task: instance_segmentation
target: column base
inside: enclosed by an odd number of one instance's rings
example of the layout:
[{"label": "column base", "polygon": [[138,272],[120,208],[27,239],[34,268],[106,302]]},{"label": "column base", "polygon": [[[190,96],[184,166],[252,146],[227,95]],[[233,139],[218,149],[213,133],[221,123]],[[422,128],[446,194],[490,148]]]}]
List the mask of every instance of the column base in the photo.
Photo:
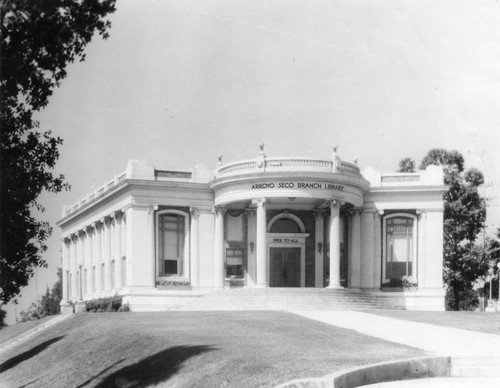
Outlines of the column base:
[{"label": "column base", "polygon": [[257,284],[252,287],[254,288],[269,288],[269,285],[267,284]]},{"label": "column base", "polygon": [[332,284],[326,287],[328,289],[344,289],[344,287],[343,287],[339,284]]}]

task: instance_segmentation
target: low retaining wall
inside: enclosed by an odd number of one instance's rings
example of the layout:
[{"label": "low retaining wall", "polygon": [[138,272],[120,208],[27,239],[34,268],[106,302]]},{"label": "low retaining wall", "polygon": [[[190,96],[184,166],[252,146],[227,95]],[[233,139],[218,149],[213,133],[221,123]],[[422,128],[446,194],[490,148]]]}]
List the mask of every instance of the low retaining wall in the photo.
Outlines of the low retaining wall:
[{"label": "low retaining wall", "polygon": [[413,379],[435,377],[450,377],[451,361],[450,357],[424,357],[365,365],[340,371],[320,378],[298,379],[280,385],[274,388],[351,388],[369,384],[392,381]]}]

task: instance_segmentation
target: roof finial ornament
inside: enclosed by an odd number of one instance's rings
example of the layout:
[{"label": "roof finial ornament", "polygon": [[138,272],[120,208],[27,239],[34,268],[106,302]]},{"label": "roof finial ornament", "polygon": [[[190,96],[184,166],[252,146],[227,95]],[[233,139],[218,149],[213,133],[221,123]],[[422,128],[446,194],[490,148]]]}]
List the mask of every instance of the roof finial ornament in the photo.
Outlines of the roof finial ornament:
[{"label": "roof finial ornament", "polygon": [[359,160],[357,157],[354,161],[354,162],[357,166]]},{"label": "roof finial ornament", "polygon": [[264,143],[261,143],[259,146],[260,153],[263,154],[264,154]]},{"label": "roof finial ornament", "polygon": [[222,164],[223,155],[219,155],[218,158],[218,166],[221,166]]},{"label": "roof finial ornament", "polygon": [[333,148],[333,153],[336,154],[337,153],[338,145],[334,145]]}]

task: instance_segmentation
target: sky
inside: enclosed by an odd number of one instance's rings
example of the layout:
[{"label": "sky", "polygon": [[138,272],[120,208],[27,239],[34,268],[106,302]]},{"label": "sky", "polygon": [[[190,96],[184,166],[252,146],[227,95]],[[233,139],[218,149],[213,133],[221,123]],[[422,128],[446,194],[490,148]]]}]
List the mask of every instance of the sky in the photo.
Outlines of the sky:
[{"label": "sky", "polygon": [[57,195],[43,194],[40,199],[47,211],[38,216],[55,226],[45,257],[49,265],[47,269],[38,269],[37,275],[23,291],[18,305],[9,307],[8,322],[56,281],[56,271],[60,263],[61,232],[54,222],[60,219],[63,206],[73,204],[114,176],[124,171],[129,159],[145,160],[159,169],[188,169],[200,164],[215,168],[219,154],[227,162],[255,157],[262,142],[267,156],[296,156],[330,158],[334,144],[341,158],[348,161],[358,159],[361,169],[371,166],[383,172],[394,172],[402,158],[410,157],[418,163],[431,148],[456,149],[464,155],[467,167],[478,167],[485,175],[483,194],[489,199],[487,225],[491,231],[500,226],[500,108],[500,3],[495,0],[299,0],[261,0],[245,1],[223,0],[119,0],[111,19],[110,39],[104,40],[96,36],[86,49],[86,61],[68,65],[68,75],[50,99],[48,107],[39,114],[40,128],[64,139],[56,172],[64,174],[72,190]]}]

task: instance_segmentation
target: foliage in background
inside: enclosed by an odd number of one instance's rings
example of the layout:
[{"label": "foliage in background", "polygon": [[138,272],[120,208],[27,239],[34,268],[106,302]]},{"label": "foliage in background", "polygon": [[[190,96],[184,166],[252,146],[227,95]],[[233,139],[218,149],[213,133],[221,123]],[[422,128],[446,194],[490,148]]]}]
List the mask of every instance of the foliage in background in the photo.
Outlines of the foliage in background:
[{"label": "foliage in background", "polygon": [[423,159],[419,167],[423,170],[430,165],[439,165],[443,167],[444,173],[444,183],[450,187],[444,196],[444,280],[450,292],[453,296],[453,309],[458,311],[461,307],[461,298],[468,298],[474,281],[480,276],[485,275],[488,269],[487,259],[484,250],[480,245],[474,244],[478,235],[483,230],[486,216],[486,206],[485,199],[481,197],[478,189],[484,182],[484,177],[481,171],[475,168],[464,171],[465,162],[463,157],[458,151],[449,151],[442,149],[431,149]]},{"label": "foliage in background", "polygon": [[21,322],[40,319],[47,316],[60,314],[60,303],[62,299],[62,269],[58,267],[58,280],[54,284],[50,292],[47,286],[46,294],[42,296],[40,303],[41,304],[33,303],[25,310],[21,311],[17,320]]},{"label": "foliage in background", "polygon": [[34,302],[26,309],[21,311],[16,319],[19,322],[24,322],[41,319],[43,316],[40,306],[39,306]]},{"label": "foliage in background", "polygon": [[58,147],[62,144],[62,139],[51,135],[50,131],[38,132],[39,123],[33,119],[33,114],[46,106],[53,91],[66,76],[66,66],[76,60],[84,61],[84,49],[96,32],[106,39],[111,22],[105,18],[115,10],[115,0],[0,0],[1,36],[1,86],[2,104],[1,108],[0,201],[0,303],[14,302],[22,287],[27,285],[36,268],[47,265],[41,254],[47,249],[46,242],[52,230],[48,222],[36,220],[32,210],[44,211],[43,206],[36,200],[43,191],[56,193],[68,188],[63,176],[54,174],[53,170],[59,155]]},{"label": "foliage in background", "polygon": [[5,311],[0,308],[0,329],[5,326],[6,326],[5,320],[6,316],[6,311]]},{"label": "foliage in background", "polygon": [[122,305],[122,297],[117,295],[112,297],[93,299],[85,302],[87,312],[116,312],[129,311],[128,304]]},{"label": "foliage in background", "polygon": [[414,173],[416,168],[416,165],[414,160],[408,157],[402,159],[399,163],[399,168],[397,172],[404,173]]},{"label": "foliage in background", "polygon": [[60,313],[60,303],[62,299],[62,269],[58,267],[58,280],[54,284],[50,292],[47,286],[46,293],[42,297],[40,305],[43,316],[55,315]]}]

